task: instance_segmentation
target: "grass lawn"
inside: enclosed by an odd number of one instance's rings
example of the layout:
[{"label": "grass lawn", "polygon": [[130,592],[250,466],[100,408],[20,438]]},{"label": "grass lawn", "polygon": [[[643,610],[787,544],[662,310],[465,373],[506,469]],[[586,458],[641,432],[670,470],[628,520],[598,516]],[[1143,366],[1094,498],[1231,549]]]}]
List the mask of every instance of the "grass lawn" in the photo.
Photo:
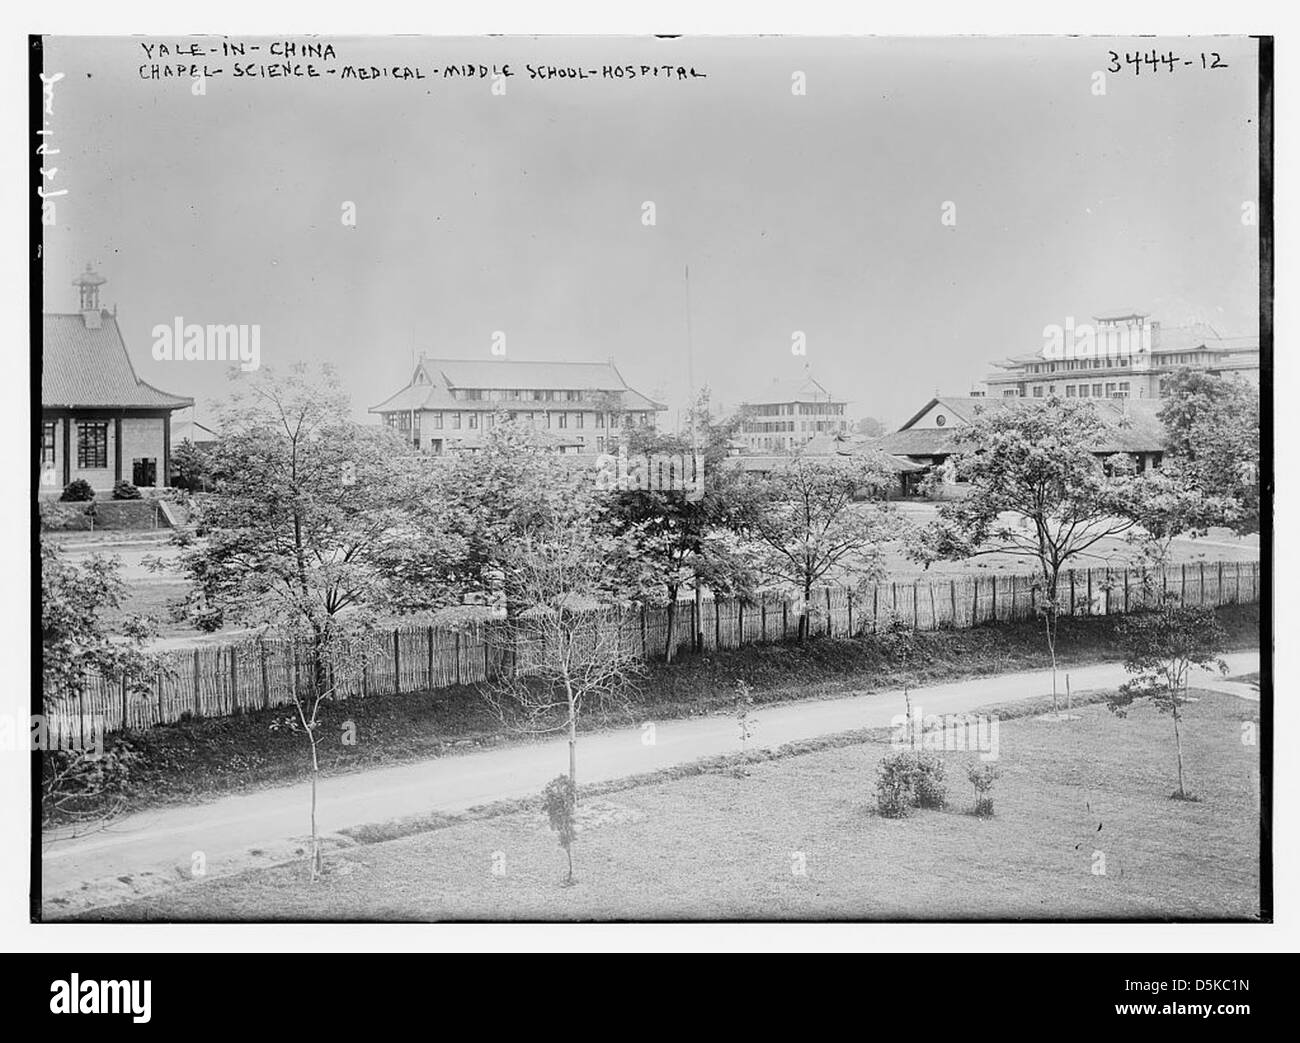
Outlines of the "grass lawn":
[{"label": "grass lawn", "polygon": [[966,813],[974,800],[964,770],[974,753],[946,753],[951,807],[890,821],[876,815],[872,795],[876,764],[891,751],[883,740],[751,764],[747,774],[711,773],[614,793],[585,804],[598,817],[577,840],[577,886],[564,887],[564,856],[540,811],[469,821],[387,843],[355,846],[329,855],[325,878],[312,884],[302,863],[190,884],[146,902],[98,910],[92,918],[139,920],[310,919],[314,920],[872,918],[1256,919],[1259,915],[1258,747],[1242,745],[1241,722],[1255,718],[1259,704],[1202,691],[1188,709],[1183,731],[1188,786],[1199,802],[1172,801],[1175,775],[1172,722],[1143,703],[1119,720],[1100,705],[1079,708],[1080,720],[1065,722],[1026,717],[1001,724],[995,818],[983,820]]}]

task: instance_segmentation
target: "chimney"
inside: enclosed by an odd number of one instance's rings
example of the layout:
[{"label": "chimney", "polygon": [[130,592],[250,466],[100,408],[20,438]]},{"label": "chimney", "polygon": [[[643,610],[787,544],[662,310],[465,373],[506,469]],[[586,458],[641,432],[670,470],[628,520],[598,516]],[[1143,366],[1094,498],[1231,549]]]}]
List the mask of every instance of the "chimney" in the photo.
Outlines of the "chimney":
[{"label": "chimney", "polygon": [[99,289],[107,280],[93,270],[88,262],[84,271],[72,284],[79,289],[79,307],[86,329],[98,330],[101,326],[102,322],[99,299]]}]

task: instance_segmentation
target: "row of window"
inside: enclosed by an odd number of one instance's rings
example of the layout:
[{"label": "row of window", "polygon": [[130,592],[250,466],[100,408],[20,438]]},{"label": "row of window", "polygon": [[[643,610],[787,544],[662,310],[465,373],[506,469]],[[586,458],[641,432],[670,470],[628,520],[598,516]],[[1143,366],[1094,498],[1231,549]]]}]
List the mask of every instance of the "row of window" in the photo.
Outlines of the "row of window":
[{"label": "row of window", "polygon": [[771,416],[839,416],[844,414],[844,403],[829,403],[774,404],[756,405],[750,407],[752,415],[764,417]]},{"label": "row of window", "polygon": [[602,393],[594,390],[550,389],[484,389],[460,388],[451,390],[452,397],[461,401],[493,401],[581,402],[595,398]]},{"label": "row of window", "polygon": [[1052,373],[1116,367],[1127,367],[1130,359],[1126,356],[1109,357],[1099,355],[1091,358],[1066,360],[1031,364],[1025,367],[1027,372],[1036,373]]},{"label": "row of window", "polygon": [[[404,434],[411,433],[418,439],[422,415],[426,417],[431,430],[472,430],[493,428],[495,413],[430,412],[426,414],[403,411],[384,413],[386,425]],[[511,411],[506,414],[510,420],[519,420],[552,429],[585,429],[588,414],[581,412],[521,412]],[[650,412],[641,411],[621,414],[621,426],[628,428],[649,423],[652,416]],[[596,413],[594,423],[597,429],[619,427],[619,414]]]},{"label": "row of window", "polygon": [[[77,468],[81,470],[104,469],[108,468],[108,422],[76,421]],[[42,427],[41,462],[42,466],[54,464],[56,456],[56,424],[52,422],[44,422]]]},{"label": "row of window", "polygon": [[[1067,398],[1079,397],[1112,398],[1118,397],[1125,398],[1130,396],[1130,381],[1104,382],[1088,384],[1064,384],[1064,393]],[[1057,394],[1057,385],[1051,384],[1046,386],[1037,385],[1032,388],[1031,396],[1037,398],[1049,397]],[[1003,397],[1018,397],[1019,393],[1014,389],[1006,389]]]}]

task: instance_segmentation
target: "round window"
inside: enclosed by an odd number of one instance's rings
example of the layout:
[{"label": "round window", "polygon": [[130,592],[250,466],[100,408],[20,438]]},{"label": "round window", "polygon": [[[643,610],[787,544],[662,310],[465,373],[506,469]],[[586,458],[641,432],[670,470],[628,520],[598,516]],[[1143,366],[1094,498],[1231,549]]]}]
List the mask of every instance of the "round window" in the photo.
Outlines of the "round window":
[{"label": "round window", "polygon": [[946,416],[942,414],[938,414],[935,418],[936,426],[943,427],[946,423]]}]

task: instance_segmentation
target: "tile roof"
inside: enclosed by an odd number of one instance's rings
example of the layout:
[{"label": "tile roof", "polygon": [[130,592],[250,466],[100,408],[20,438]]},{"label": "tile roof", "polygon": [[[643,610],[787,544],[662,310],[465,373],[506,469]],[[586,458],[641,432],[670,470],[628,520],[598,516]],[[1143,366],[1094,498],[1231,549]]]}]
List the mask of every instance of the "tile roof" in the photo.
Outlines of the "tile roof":
[{"label": "tile roof", "polygon": [[194,404],[191,398],[174,395],[154,387],[136,376],[115,317],[103,311],[99,329],[88,328],[81,313],[43,315],[41,405],[48,407],[137,407],[175,409]]},{"label": "tile roof", "polygon": [[[956,433],[972,420],[977,409],[1031,408],[1041,405],[1045,400],[1018,398],[945,397],[932,400],[899,430],[884,436],[874,444],[885,453],[907,456],[947,455],[953,452]],[[1096,409],[1105,433],[1094,448],[1097,453],[1126,452],[1160,452],[1164,450],[1165,432],[1157,414],[1163,404],[1160,400],[1140,399],[1103,398],[1070,401],[1090,402]],[[910,427],[936,403],[942,404],[965,423],[945,428],[914,428]]]},{"label": "tile roof", "polygon": [[[666,407],[629,387],[612,362],[535,362],[504,359],[474,360],[451,360],[422,358],[412,376],[413,381],[423,373],[430,383],[411,383],[368,411],[375,412],[410,410],[440,410],[493,412],[498,410],[529,411],[571,411],[600,408],[595,396],[609,393],[622,395],[622,408],[628,410],[663,411]],[[457,389],[502,390],[567,390],[587,393],[581,401],[486,400],[472,401],[454,398],[452,391]]]},{"label": "tile roof", "polygon": [[827,388],[811,376],[807,375],[801,378],[787,379],[776,378],[756,390],[744,400],[745,404],[779,404],[801,402],[831,402],[844,401],[834,397]]}]

